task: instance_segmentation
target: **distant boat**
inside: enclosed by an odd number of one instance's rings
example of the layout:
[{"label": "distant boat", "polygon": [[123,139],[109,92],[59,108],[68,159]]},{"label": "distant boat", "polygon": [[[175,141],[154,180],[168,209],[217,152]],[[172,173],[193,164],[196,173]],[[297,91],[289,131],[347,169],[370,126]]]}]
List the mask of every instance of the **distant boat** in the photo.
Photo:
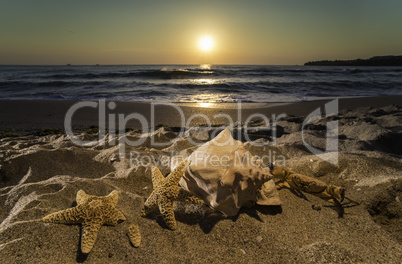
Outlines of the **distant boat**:
[{"label": "distant boat", "polygon": [[71,64],[66,64],[66,66],[71,66]]}]

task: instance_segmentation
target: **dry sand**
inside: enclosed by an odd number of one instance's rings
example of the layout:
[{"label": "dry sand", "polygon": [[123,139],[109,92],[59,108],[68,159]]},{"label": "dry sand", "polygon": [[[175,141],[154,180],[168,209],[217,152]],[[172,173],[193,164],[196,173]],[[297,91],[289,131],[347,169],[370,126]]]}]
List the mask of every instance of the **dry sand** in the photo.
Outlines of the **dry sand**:
[{"label": "dry sand", "polygon": [[[310,194],[300,197],[288,190],[280,190],[280,196],[284,204],[280,207],[257,206],[242,209],[237,217],[229,218],[206,207],[177,204],[175,212],[179,227],[175,232],[167,229],[158,211],[144,219],[139,214],[145,200],[152,191],[150,170],[130,163],[128,159],[118,159],[118,147],[113,145],[86,147],[74,145],[64,134],[36,136],[31,133],[44,128],[63,128],[64,113],[75,102],[63,101],[1,101],[0,106],[0,129],[16,129],[7,133],[23,133],[21,137],[4,137],[0,142],[0,263],[258,263],[400,263],[402,258],[402,195],[402,107],[401,97],[378,97],[340,100],[340,111],[337,115],[319,120],[309,125],[303,134],[308,144],[320,149],[325,148],[325,124],[330,121],[339,121],[339,163],[335,166],[316,157],[303,146],[301,124],[307,114],[326,102],[310,102],[288,105],[271,105],[260,108],[244,109],[243,118],[252,113],[277,114],[285,112],[287,116],[277,123],[277,144],[263,147],[252,146],[252,153],[258,155],[275,154],[286,158],[286,166],[296,171],[345,188],[348,196],[362,203],[358,206],[345,207],[343,218],[338,217],[340,212],[330,204]],[[45,215],[74,206],[75,196],[80,188],[93,195],[107,195],[113,190],[119,190],[119,200],[117,207],[126,216],[127,221],[116,226],[103,226],[89,256],[79,252],[80,225],[46,224],[40,220]],[[168,146],[154,148],[148,139],[142,146],[126,148],[126,152],[132,151],[157,158],[175,152],[190,153],[195,149],[185,138],[175,139],[178,130],[163,127],[151,135],[159,142],[169,142]],[[96,124],[96,109],[88,109],[77,116],[74,127],[77,132]],[[184,110],[186,117],[196,112],[211,115],[218,113],[237,114],[235,109],[205,109],[186,106]],[[130,224],[138,224],[142,235],[141,245],[138,249],[131,246],[127,234]],[[119,103],[115,111],[149,113],[149,105],[128,103]],[[171,112],[162,108],[157,111],[158,123],[177,127]],[[186,135],[199,142],[210,140],[211,132],[192,128]],[[262,130],[252,132],[252,140],[271,140],[271,131]],[[97,137],[89,131],[79,134],[83,140]],[[133,140],[141,135],[135,131],[129,131],[128,136]],[[170,171],[166,168],[160,167],[164,174]],[[319,204],[321,210],[312,209]]]}]

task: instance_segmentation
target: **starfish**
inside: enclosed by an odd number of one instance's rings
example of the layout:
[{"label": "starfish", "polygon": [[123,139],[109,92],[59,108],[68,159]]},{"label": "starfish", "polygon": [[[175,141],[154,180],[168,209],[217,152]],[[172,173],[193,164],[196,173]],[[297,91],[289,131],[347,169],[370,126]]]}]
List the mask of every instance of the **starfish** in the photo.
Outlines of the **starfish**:
[{"label": "starfish", "polygon": [[200,205],[204,204],[204,201],[196,196],[178,186],[178,183],[184,173],[184,169],[187,168],[187,162],[183,161],[180,165],[175,168],[165,179],[159,169],[154,166],[151,167],[152,177],[152,181],[154,190],[144,204],[144,208],[141,213],[142,217],[146,216],[158,207],[166,224],[169,229],[174,230],[176,229],[176,221],[174,216],[173,207],[173,201],[180,201],[190,203],[200,204]]},{"label": "starfish", "polygon": [[43,221],[47,223],[76,224],[82,223],[81,251],[86,254],[90,252],[95,242],[99,230],[102,225],[112,225],[114,226],[126,220],[123,214],[119,210],[115,208],[118,200],[118,192],[115,190],[111,192],[108,196],[100,197],[98,196],[88,195],[82,190],[78,190],[76,198],[77,206],[75,207],[50,214],[44,217]]},{"label": "starfish", "polygon": [[133,224],[129,226],[128,232],[128,236],[130,241],[134,247],[138,248],[140,246],[141,240],[141,236],[138,225],[134,224]]}]

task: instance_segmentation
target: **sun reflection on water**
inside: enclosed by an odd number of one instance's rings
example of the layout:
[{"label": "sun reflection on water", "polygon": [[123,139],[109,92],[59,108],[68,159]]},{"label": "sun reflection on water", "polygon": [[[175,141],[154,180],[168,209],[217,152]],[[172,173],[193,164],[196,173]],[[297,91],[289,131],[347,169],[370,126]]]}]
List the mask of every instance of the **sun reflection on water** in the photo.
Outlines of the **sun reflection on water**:
[{"label": "sun reflection on water", "polygon": [[211,64],[202,64],[201,66],[200,64],[200,69],[205,70],[211,70]]},{"label": "sun reflection on water", "polygon": [[199,106],[205,108],[211,107],[213,104],[208,102],[203,102],[205,103],[199,103]]},{"label": "sun reflection on water", "polygon": [[197,106],[205,108],[211,107],[215,106],[217,102],[219,102],[221,98],[220,97],[218,94],[210,94],[204,93],[206,94],[199,94],[192,96],[191,101],[195,102],[197,105]]},{"label": "sun reflection on water", "polygon": [[196,80],[192,80],[193,85],[194,84],[203,85],[211,85],[216,83],[216,80],[212,79],[194,79]]}]

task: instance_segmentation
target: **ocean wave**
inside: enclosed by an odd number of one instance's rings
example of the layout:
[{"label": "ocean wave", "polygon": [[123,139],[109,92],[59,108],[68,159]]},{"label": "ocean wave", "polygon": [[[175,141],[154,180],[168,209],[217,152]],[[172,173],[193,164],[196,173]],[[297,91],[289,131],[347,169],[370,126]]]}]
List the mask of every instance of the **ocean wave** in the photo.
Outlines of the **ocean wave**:
[{"label": "ocean wave", "polygon": [[159,70],[148,70],[128,72],[117,72],[95,73],[80,73],[64,74],[66,73],[49,75],[44,78],[49,79],[70,80],[79,79],[103,79],[126,78],[139,78],[162,79],[179,79],[198,78],[208,76],[218,76],[220,72],[215,70],[195,69],[167,69],[163,68]]},{"label": "ocean wave", "polygon": [[237,100],[258,102],[265,101],[283,101],[310,98],[345,96],[402,94],[402,67],[341,67],[271,66],[219,65],[207,67],[202,67],[197,65],[137,66],[128,66],[56,66],[0,66],[0,98],[4,99],[13,98],[38,99],[94,99],[150,101],[154,100],[169,101],[186,101],[209,100],[207,96],[196,97],[199,95],[208,95],[222,102],[232,102]]},{"label": "ocean wave", "polygon": [[36,82],[22,81],[11,81],[1,82],[0,80],[0,89],[15,89],[32,88],[30,89],[37,88],[57,88],[70,87],[97,86],[101,86],[108,85],[113,86],[113,82],[101,81],[40,81]]}]

